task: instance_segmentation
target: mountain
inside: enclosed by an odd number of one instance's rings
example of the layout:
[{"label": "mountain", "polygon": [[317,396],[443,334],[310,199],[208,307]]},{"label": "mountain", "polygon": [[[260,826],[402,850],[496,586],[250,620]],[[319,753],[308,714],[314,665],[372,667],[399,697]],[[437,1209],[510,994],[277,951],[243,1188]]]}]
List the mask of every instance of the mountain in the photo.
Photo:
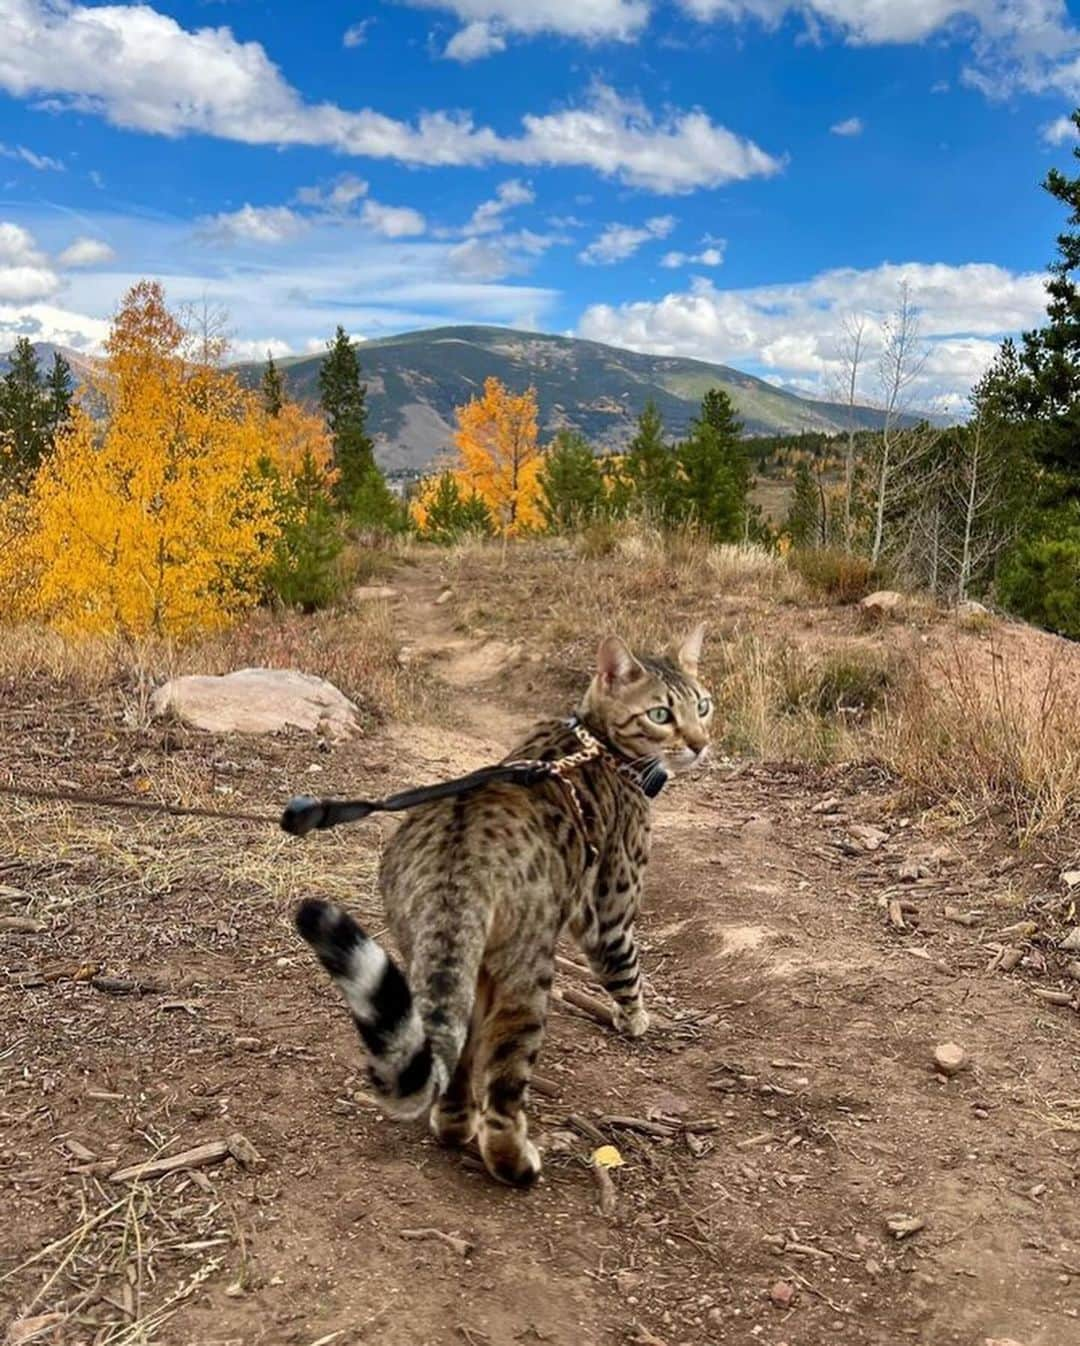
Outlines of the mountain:
[{"label": "mountain", "polygon": [[[93,358],[67,347],[46,342],[36,342],[31,344],[38,358],[39,369],[43,377],[47,377],[52,367],[54,354],[58,353],[64,357],[71,367],[73,380],[76,385],[84,382],[94,362]],[[10,364],[10,352],[0,352],[0,378],[9,371]]]},{"label": "mountain", "polygon": [[[456,326],[419,331],[361,343],[357,349],[368,390],[369,423],[382,465],[389,471],[420,470],[453,444],[454,409],[479,393],[486,377],[495,376],[515,392],[533,385],[537,389],[542,439],[562,428],[577,429],[592,443],[607,449],[620,448],[632,437],[636,418],[649,398],[657,404],[670,436],[683,435],[709,387],[720,387],[730,395],[750,435],[812,431],[834,433],[847,429],[847,408],[835,404],[805,399],[728,367],[690,359],[644,355],[586,340],[483,326]],[[322,355],[287,358],[278,362],[290,397],[303,402],[316,401]],[[882,415],[869,408],[856,408],[857,428],[876,428]],[[246,383],[256,386],[263,366],[246,364],[237,367]]]}]

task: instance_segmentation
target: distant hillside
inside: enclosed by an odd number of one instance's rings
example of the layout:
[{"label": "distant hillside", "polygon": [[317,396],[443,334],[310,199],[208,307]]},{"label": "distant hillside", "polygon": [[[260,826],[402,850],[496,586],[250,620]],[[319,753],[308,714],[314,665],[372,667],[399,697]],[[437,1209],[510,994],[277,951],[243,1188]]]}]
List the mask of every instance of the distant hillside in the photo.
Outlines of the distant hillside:
[{"label": "distant hillside", "polygon": [[[647,399],[655,400],[671,436],[683,435],[709,387],[720,387],[729,393],[750,435],[812,431],[834,433],[847,428],[846,407],[804,399],[728,367],[689,359],[643,355],[590,341],[497,328],[460,326],[431,329],[363,343],[358,348],[368,394],[371,427],[382,465],[389,470],[420,469],[452,446],[455,407],[475,396],[489,375],[518,392],[532,384],[537,388],[542,435],[547,438],[560,428],[576,429],[597,445],[613,449],[625,444]],[[300,401],[315,401],[321,355],[285,359],[279,363],[290,395]],[[857,410],[858,428],[876,428],[881,415],[867,407]],[[244,380],[254,385],[261,375],[261,365],[239,365]]]},{"label": "distant hillside", "polygon": [[[538,394],[541,431],[546,440],[560,428],[577,429],[594,445],[607,449],[623,447],[632,435],[637,417],[648,399],[655,401],[672,438],[684,434],[708,388],[721,387],[732,397],[749,435],[843,432],[847,427],[847,409],[834,403],[805,399],[728,367],[690,359],[644,355],[590,341],[493,327],[461,326],[426,330],[363,343],[358,347],[380,463],[390,471],[420,470],[453,446],[454,409],[479,393],[486,377],[494,375],[516,392],[535,385]],[[279,362],[289,396],[303,402],[317,402],[321,355],[288,358]],[[35,343],[42,372],[47,373],[57,348],[68,359],[77,382],[86,380],[93,358],[49,343]],[[871,408],[856,408],[856,428],[877,428],[882,415]],[[264,366],[248,362],[235,367],[248,386],[257,386]],[[0,353],[0,376],[8,369],[7,356]]]},{"label": "distant hillside", "polygon": [[[46,342],[34,342],[32,347],[37,355],[41,374],[45,378],[52,367],[54,353],[59,352],[67,361],[71,367],[74,381],[78,384],[85,380],[93,364],[93,359],[70,348]],[[0,376],[6,374],[10,366],[10,351],[0,353]]]}]

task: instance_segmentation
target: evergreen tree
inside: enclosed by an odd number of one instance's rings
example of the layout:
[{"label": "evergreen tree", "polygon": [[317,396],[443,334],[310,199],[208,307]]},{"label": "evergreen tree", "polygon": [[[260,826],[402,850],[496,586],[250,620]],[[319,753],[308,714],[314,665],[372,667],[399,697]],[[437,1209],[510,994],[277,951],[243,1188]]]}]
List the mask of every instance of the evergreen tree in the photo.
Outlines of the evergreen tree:
[{"label": "evergreen tree", "polygon": [[[1047,326],[1023,335],[1023,376],[1017,380],[1016,393],[1039,424],[1034,446],[1039,461],[1054,475],[1052,494],[1059,499],[1080,499],[1080,257],[1080,176],[1069,177],[1056,169],[1051,169],[1042,185],[1051,196],[1068,209],[1067,228],[1057,238],[1058,255],[1049,268]],[[1080,109],[1072,114],[1072,121],[1080,132]],[[1080,148],[1073,148],[1074,157],[1080,160]]]},{"label": "evergreen tree", "polygon": [[448,470],[440,474],[434,489],[425,501],[424,538],[446,545],[466,536],[491,536],[494,532],[494,524],[488,507],[476,493],[464,497],[452,471]]},{"label": "evergreen tree", "polygon": [[637,430],[627,449],[623,464],[624,474],[632,489],[637,510],[662,523],[670,521],[674,501],[676,470],[675,455],[665,443],[662,418],[654,403],[650,398],[638,419]]},{"label": "evergreen tree", "polygon": [[59,351],[55,351],[51,370],[46,384],[45,395],[48,430],[50,445],[54,443],[57,435],[67,424],[70,418],[73,395],[73,384],[71,367],[64,357]]},{"label": "evergreen tree", "polygon": [[261,381],[261,389],[264,408],[270,416],[277,417],[280,413],[284,404],[284,388],[282,378],[271,353],[267,352],[267,363]]},{"label": "evergreen tree", "polygon": [[688,438],[676,448],[678,476],[674,486],[675,512],[680,519],[697,523],[718,541],[734,542],[743,540],[747,533],[749,520],[749,492],[752,479],[749,462],[741,436],[742,426],[726,393],[712,388],[704,397],[700,415],[692,424]]},{"label": "evergreen tree", "polygon": [[588,522],[605,512],[606,490],[600,467],[587,441],[578,432],[560,431],[545,455],[539,478],[541,495],[540,506],[549,532],[567,532]]},{"label": "evergreen tree", "polygon": [[343,328],[339,324],[319,372],[320,399],[334,446],[334,462],[338,472],[335,494],[341,509],[351,513],[353,498],[375,466],[373,444],[366,430],[366,392],[360,378],[360,365],[356,350]]},{"label": "evergreen tree", "polygon": [[[328,606],[339,596],[342,588],[342,577],[337,564],[344,543],[340,520],[324,490],[324,472],[308,451],[304,456],[301,469],[287,488],[277,485],[278,512],[283,521],[266,579],[269,591],[283,604],[309,612]],[[276,478],[277,474],[264,463],[264,469]]]},{"label": "evergreen tree", "polygon": [[0,382],[0,445],[3,449],[3,465],[7,471],[17,475],[34,472],[48,449],[50,441],[46,394],[42,384],[37,354],[27,337],[19,337],[9,357],[9,369]]},{"label": "evergreen tree", "polygon": [[797,465],[792,500],[785,523],[785,529],[794,548],[803,549],[818,546],[821,540],[821,506],[819,488],[808,463],[804,460]]}]

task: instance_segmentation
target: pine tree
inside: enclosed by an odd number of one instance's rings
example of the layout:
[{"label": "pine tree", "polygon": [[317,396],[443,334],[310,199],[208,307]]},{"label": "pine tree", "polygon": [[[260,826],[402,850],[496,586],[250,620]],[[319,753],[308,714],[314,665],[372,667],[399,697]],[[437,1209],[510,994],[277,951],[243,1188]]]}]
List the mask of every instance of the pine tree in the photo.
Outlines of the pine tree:
[{"label": "pine tree", "polygon": [[494,524],[489,507],[477,493],[464,494],[455,472],[448,468],[436,478],[423,483],[413,506],[413,515],[418,531],[428,540],[447,545],[465,536],[489,536],[494,533]]},{"label": "pine tree", "polygon": [[267,352],[267,363],[261,381],[261,389],[264,408],[270,416],[277,417],[281,412],[284,402],[284,391],[283,380],[271,353]]},{"label": "pine tree", "polygon": [[20,476],[34,473],[50,445],[46,397],[42,384],[37,354],[27,337],[19,337],[9,358],[9,369],[0,382],[0,461],[8,473]]},{"label": "pine tree", "polygon": [[343,510],[350,513],[354,496],[375,466],[373,444],[366,430],[366,392],[360,378],[360,365],[356,350],[343,328],[339,324],[319,373],[320,398],[334,446],[334,461],[338,474],[335,490],[337,500]]},{"label": "pine tree", "polygon": [[52,366],[46,385],[45,396],[48,431],[50,446],[55,443],[56,437],[70,422],[73,396],[73,384],[71,367],[60,351],[55,351]]},{"label": "pine tree", "polygon": [[[1080,260],[1080,175],[1069,178],[1057,169],[1051,169],[1042,186],[1057,201],[1068,208],[1067,227],[1057,238],[1058,255],[1049,268],[1047,326],[1024,334],[1022,361],[1026,377],[1018,380],[1020,395],[1026,402],[1029,413],[1041,423],[1034,447],[1040,462],[1055,475],[1056,493],[1059,499],[1080,499]],[[1080,132],[1080,109],[1072,114],[1072,121]],[[1080,160],[1080,147],[1073,149],[1074,156]]]},{"label": "pine tree", "polygon": [[650,398],[639,417],[636,433],[630,442],[623,463],[623,472],[632,490],[637,511],[649,516],[659,523],[668,522],[671,516],[675,489],[676,465],[675,456],[664,440],[664,429],[661,416],[654,402]]},{"label": "pine tree", "polygon": [[546,453],[540,470],[539,483],[541,494],[540,504],[549,532],[567,532],[588,522],[605,512],[606,490],[600,466],[586,440],[576,432],[560,431]]},{"label": "pine tree", "polygon": [[325,471],[309,450],[304,456],[301,468],[286,487],[276,472],[278,513],[283,522],[274,550],[274,559],[266,574],[269,592],[287,606],[311,612],[327,606],[340,595],[343,580],[336,564],[344,543],[340,522],[325,491]]},{"label": "pine tree", "polygon": [[718,541],[735,542],[743,540],[748,528],[749,491],[752,479],[749,462],[741,436],[742,426],[726,393],[712,388],[704,397],[700,415],[692,424],[688,438],[677,447],[675,455],[679,471],[674,493],[676,516],[683,520],[696,523]]},{"label": "pine tree", "polygon": [[790,538],[793,547],[800,549],[812,548],[820,544],[821,506],[819,488],[808,463],[804,459],[797,466],[792,500],[785,523],[785,530]]}]

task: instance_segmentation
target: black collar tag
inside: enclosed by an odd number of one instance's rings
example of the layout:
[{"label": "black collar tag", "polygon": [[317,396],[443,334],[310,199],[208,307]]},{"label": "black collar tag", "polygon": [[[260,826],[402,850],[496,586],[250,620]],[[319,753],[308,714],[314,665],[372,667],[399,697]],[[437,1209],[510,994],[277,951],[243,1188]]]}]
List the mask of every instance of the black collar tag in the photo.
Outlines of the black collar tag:
[{"label": "black collar tag", "polygon": [[643,793],[650,799],[654,799],[662,792],[669,780],[669,775],[663,768],[657,765],[648,775],[647,783],[643,782],[641,786]]}]

